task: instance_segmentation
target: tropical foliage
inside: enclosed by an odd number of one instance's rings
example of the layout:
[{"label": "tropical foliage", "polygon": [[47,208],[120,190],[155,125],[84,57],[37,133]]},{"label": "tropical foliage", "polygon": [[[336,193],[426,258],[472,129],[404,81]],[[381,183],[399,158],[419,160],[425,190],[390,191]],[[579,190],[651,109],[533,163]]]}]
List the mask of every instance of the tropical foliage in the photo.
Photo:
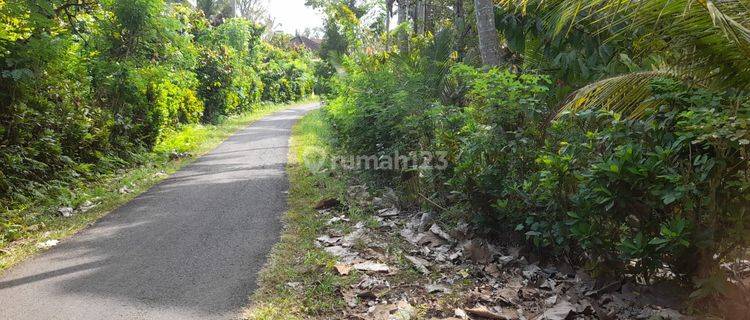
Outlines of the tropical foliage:
[{"label": "tropical foliage", "polygon": [[[460,1],[433,1],[447,10],[428,9],[428,17],[413,15],[393,32],[413,35],[393,42],[389,28],[358,26],[360,44],[349,41],[341,67],[325,112],[334,130],[336,146],[344,153],[383,156],[397,154],[418,157],[420,151],[446,152],[447,170],[424,167],[372,174],[380,181],[399,188],[416,205],[464,217],[491,234],[517,233],[531,248],[587,266],[599,275],[632,277],[646,283],[669,277],[694,285],[694,303],[709,303],[734,285],[723,280],[720,264],[743,257],[750,242],[750,169],[747,164],[750,147],[749,34],[750,4],[745,1],[680,1],[658,0],[634,1],[572,1],[496,0],[493,14],[501,43],[499,67],[489,68],[480,36],[471,30],[472,2]],[[393,2],[387,0],[381,13],[389,21]]]},{"label": "tropical foliage", "polygon": [[45,1],[19,0],[0,3],[0,169],[0,237],[0,243],[14,239],[18,233],[12,218],[4,212],[24,206],[38,198],[64,192],[70,183],[87,179],[141,162],[164,137],[164,133],[198,123],[218,123],[228,116],[248,111],[261,102],[284,102],[300,99],[313,93],[316,63],[310,53],[280,50],[261,40],[265,28],[243,18],[207,19],[208,14],[188,5],[159,0]]}]

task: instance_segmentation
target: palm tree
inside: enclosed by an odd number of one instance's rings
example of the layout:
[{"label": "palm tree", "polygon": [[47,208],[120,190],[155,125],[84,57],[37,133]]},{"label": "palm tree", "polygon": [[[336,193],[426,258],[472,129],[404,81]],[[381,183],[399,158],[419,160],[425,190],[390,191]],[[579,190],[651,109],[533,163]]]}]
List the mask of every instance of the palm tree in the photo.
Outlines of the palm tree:
[{"label": "palm tree", "polygon": [[214,0],[197,0],[196,5],[196,6],[206,17],[210,17],[214,15],[218,11],[219,4]]},{"label": "palm tree", "polygon": [[236,16],[236,0],[196,0],[196,6],[199,10],[203,12],[206,18],[207,18],[215,24],[220,24],[224,19],[234,17]]},{"label": "palm tree", "polygon": [[268,18],[268,12],[261,0],[236,0],[236,5],[240,15],[245,18],[256,23],[260,24],[266,22]]},{"label": "palm tree", "polygon": [[492,0],[474,0],[475,8],[477,30],[479,38],[479,47],[483,65],[488,66],[497,66],[500,64],[499,39],[495,24],[494,13],[494,5]]}]

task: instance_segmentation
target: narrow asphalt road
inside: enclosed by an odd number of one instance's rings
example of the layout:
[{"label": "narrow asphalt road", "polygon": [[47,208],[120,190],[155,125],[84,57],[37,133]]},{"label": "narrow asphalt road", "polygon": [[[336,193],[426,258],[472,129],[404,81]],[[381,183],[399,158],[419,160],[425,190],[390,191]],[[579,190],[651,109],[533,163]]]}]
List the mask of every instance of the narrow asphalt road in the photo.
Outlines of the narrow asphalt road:
[{"label": "narrow asphalt road", "polygon": [[76,236],[62,241],[59,245],[5,272],[0,278],[0,319],[75,319],[232,319],[237,317],[256,286],[256,276],[281,231],[280,215],[285,211],[288,182],[284,169],[288,156],[288,142],[293,124],[316,105],[306,105],[279,112],[255,123],[234,135],[214,150],[110,214]]}]

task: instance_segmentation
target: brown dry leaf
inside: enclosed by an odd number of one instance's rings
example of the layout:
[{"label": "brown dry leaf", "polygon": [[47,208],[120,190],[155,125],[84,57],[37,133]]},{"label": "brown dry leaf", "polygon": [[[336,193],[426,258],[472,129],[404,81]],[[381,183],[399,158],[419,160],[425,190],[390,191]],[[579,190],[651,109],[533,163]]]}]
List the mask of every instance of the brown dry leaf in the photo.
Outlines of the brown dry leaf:
[{"label": "brown dry leaf", "polygon": [[421,236],[421,234],[417,234],[411,229],[407,227],[405,227],[400,231],[400,235],[405,238],[408,242],[412,244],[417,245],[420,240]]},{"label": "brown dry leaf", "polygon": [[495,308],[491,309],[480,305],[476,306],[478,307],[466,309],[466,312],[473,315],[489,319],[504,320],[513,320],[518,319],[517,313],[507,310],[500,309],[495,311]]},{"label": "brown dry leaf", "polygon": [[512,302],[518,298],[518,291],[517,289],[505,287],[506,288],[499,289],[496,293],[500,298],[500,299],[509,304],[514,304],[516,303]]},{"label": "brown dry leaf", "polygon": [[427,260],[421,258],[408,255],[405,255],[405,258],[414,265],[415,269],[417,269],[420,273],[425,274],[429,274],[429,271],[427,267],[431,265]]},{"label": "brown dry leaf", "polygon": [[454,315],[459,318],[462,319],[468,319],[468,316],[466,312],[462,309],[454,309]]},{"label": "brown dry leaf", "polygon": [[347,249],[341,246],[330,246],[332,247],[328,247],[324,248],[324,250],[334,256],[341,257],[351,254],[351,252]]},{"label": "brown dry leaf", "polygon": [[567,301],[560,301],[554,306],[546,310],[543,314],[539,316],[536,320],[564,320],[568,319],[571,315],[575,314],[575,307]]},{"label": "brown dry leaf", "polygon": [[498,277],[503,274],[496,264],[490,264],[486,266],[485,265],[484,271],[488,274],[493,277]]},{"label": "brown dry leaf", "polygon": [[345,236],[341,239],[341,245],[345,247],[350,247],[354,246],[356,242],[361,240],[363,239],[365,235],[365,231],[362,229],[358,229]]},{"label": "brown dry leaf", "polygon": [[344,264],[336,264],[334,266],[336,270],[339,274],[340,275],[344,276],[349,275],[349,274],[352,269],[352,267],[348,265]]},{"label": "brown dry leaf", "polygon": [[372,262],[370,261],[365,261],[367,262],[358,263],[353,266],[356,270],[362,271],[377,272],[388,272],[391,270],[390,269],[387,265],[379,263]]},{"label": "brown dry leaf", "polygon": [[527,287],[523,287],[525,288],[521,288],[518,292],[519,297],[524,300],[529,301],[536,300],[539,296],[539,292],[535,289]]},{"label": "brown dry leaf", "polygon": [[383,218],[390,217],[394,217],[399,215],[400,214],[400,210],[396,208],[388,208],[384,209],[378,210],[377,215],[380,217],[385,217]]},{"label": "brown dry leaf", "polygon": [[446,244],[446,240],[437,235],[430,231],[419,234],[418,237],[417,245],[424,246],[433,248],[441,246]]},{"label": "brown dry leaf", "polygon": [[357,305],[358,300],[357,298],[357,294],[354,290],[350,289],[347,289],[342,292],[343,299],[350,308],[355,308]]},{"label": "brown dry leaf", "polygon": [[436,235],[450,242],[454,241],[451,236],[440,228],[437,224],[433,224],[430,228],[429,230]]},{"label": "brown dry leaf", "polygon": [[475,263],[484,264],[491,262],[492,258],[492,255],[488,247],[480,240],[475,239],[466,243],[463,248],[464,250],[464,255],[469,259],[475,262]]},{"label": "brown dry leaf", "polygon": [[390,320],[392,313],[399,309],[395,304],[380,304],[375,306],[373,309],[363,316],[364,319],[383,320]]},{"label": "brown dry leaf", "polygon": [[323,245],[329,246],[334,245],[340,241],[341,239],[341,237],[332,237],[327,235],[323,235],[315,239]]}]

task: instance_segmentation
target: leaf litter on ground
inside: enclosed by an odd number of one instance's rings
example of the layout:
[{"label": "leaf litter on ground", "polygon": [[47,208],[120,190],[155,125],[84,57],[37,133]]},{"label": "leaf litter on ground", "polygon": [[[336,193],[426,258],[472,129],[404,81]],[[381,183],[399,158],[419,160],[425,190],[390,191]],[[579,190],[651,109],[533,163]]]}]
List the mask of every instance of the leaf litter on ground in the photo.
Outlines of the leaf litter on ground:
[{"label": "leaf litter on ground", "polygon": [[[332,271],[341,277],[356,276],[359,280],[339,291],[345,307],[341,312],[344,319],[411,319],[418,315],[427,319],[517,319],[540,320],[583,319],[646,319],[666,315],[666,319],[690,319],[671,308],[652,301],[640,301],[633,299],[635,288],[617,283],[608,288],[599,285],[583,270],[575,270],[564,262],[542,265],[521,253],[518,246],[495,246],[491,241],[477,236],[464,221],[448,231],[434,221],[434,215],[423,212],[410,212],[394,207],[398,202],[394,193],[379,198],[371,196],[366,186],[358,185],[349,188],[348,199],[337,202],[337,206],[318,210],[324,216],[329,216],[324,233],[317,237],[317,244],[337,259]],[[348,216],[339,208],[348,206],[375,209],[373,226]],[[406,269],[393,268],[400,261],[407,262]],[[416,271],[415,276],[408,276],[408,269]]]}]

